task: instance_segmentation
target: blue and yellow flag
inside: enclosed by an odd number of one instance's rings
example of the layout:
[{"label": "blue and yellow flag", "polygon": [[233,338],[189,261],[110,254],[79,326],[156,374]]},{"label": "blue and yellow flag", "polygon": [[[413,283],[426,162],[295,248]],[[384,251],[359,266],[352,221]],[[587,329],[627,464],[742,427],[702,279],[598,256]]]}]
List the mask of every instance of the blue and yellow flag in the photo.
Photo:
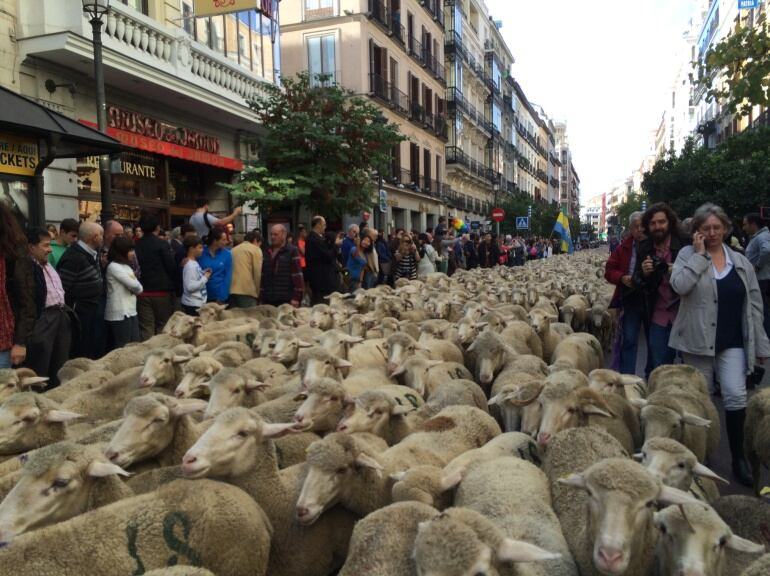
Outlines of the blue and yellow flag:
[{"label": "blue and yellow flag", "polygon": [[558,217],[554,226],[553,232],[558,233],[561,237],[561,245],[562,253],[572,254],[574,251],[574,247],[570,233],[569,220],[563,212],[560,212]]}]

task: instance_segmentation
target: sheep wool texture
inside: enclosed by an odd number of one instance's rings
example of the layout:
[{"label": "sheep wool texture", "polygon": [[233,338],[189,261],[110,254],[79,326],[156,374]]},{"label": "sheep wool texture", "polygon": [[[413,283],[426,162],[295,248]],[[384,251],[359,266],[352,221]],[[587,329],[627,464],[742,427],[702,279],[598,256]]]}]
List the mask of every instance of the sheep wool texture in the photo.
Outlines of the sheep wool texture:
[{"label": "sheep wool texture", "polygon": [[122,574],[143,574],[149,571],[176,565],[188,565],[210,569],[220,576],[266,576],[272,528],[264,513],[249,496],[239,489],[222,483],[207,480],[187,481],[181,480],[165,486],[150,494],[130,498],[80,516],[68,521],[22,535],[0,552],[0,566],[3,574],[18,576],[111,576]]},{"label": "sheep wool texture", "polygon": [[[737,535],[756,543],[765,545],[766,549],[770,549],[770,503],[755,497],[738,495],[731,495],[721,497],[713,503],[713,508],[731,529]],[[732,571],[726,571],[725,574],[740,574],[741,570],[745,568],[756,559],[756,555],[729,550],[728,555],[728,565]]]}]

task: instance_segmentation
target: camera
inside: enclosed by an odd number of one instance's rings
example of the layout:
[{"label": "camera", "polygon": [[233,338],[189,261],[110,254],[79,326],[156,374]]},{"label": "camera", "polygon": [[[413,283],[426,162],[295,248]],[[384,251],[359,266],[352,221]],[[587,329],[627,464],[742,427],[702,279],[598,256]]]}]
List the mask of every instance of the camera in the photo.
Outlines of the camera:
[{"label": "camera", "polygon": [[654,255],[651,257],[653,265],[653,271],[661,273],[666,273],[668,270],[668,264],[663,259],[656,255]]}]

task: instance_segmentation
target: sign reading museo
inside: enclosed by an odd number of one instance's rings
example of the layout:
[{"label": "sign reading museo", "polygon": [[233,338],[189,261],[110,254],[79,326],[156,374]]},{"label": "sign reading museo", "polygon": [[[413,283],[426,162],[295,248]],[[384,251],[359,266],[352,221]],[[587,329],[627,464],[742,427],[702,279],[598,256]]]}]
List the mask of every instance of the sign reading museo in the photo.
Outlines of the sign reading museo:
[{"label": "sign reading museo", "polygon": [[272,15],[273,0],[194,0],[194,13],[196,17],[223,14],[246,10],[259,9],[268,16]]},{"label": "sign reading museo", "polygon": [[39,161],[38,148],[37,143],[33,140],[12,135],[4,134],[0,134],[0,173],[24,176],[33,176]]}]

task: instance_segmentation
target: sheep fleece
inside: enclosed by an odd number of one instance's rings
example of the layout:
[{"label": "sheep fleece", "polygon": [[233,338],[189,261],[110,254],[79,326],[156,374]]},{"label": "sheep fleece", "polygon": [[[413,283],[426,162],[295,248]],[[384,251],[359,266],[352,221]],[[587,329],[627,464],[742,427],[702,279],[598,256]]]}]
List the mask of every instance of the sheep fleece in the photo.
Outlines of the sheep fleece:
[{"label": "sheep fleece", "polygon": [[253,576],[266,574],[272,527],[259,506],[246,494],[238,488],[210,480],[179,480],[161,488],[156,492],[124,500],[65,522],[22,535],[0,553],[2,573],[17,576],[109,576],[124,574],[143,574],[152,570],[175,565],[192,565],[210,569],[220,576]]}]

